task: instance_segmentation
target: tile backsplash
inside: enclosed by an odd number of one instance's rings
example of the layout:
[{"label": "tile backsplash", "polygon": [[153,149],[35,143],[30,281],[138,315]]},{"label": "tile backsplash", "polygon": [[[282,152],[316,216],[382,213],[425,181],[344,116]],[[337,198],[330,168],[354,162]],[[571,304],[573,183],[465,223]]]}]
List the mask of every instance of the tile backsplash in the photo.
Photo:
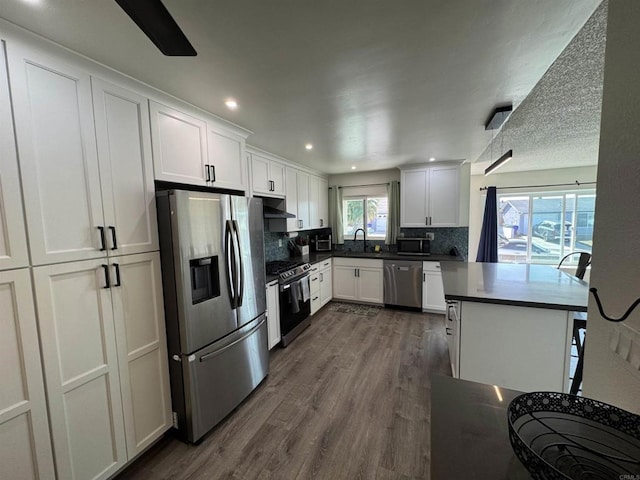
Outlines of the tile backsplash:
[{"label": "tile backsplash", "polygon": [[[288,248],[288,242],[290,238],[287,233],[279,232],[270,232],[265,229],[264,236],[265,260],[267,262],[288,259],[291,255]],[[316,235],[322,235],[331,234],[331,228],[324,228],[322,229],[318,229],[298,232],[298,236],[311,239]],[[281,240],[282,246],[278,246]]]},{"label": "tile backsplash", "polygon": [[[451,227],[449,228],[402,228],[400,233],[409,238],[424,237],[427,232],[433,233],[435,238],[431,242],[431,254],[448,254],[453,246],[457,247],[466,260],[468,259],[468,227]],[[283,260],[291,257],[287,244],[289,238],[286,233],[276,232],[264,231],[265,261]],[[363,246],[361,240],[353,241],[345,238],[344,245],[333,245],[336,251],[345,250],[360,251]],[[371,252],[376,245],[380,245],[382,251],[395,251],[395,245],[386,246],[383,240],[373,240],[367,239],[367,250]],[[330,234],[332,229],[326,228],[299,232],[299,235],[310,239],[316,235]],[[278,246],[281,239],[282,246]]]}]

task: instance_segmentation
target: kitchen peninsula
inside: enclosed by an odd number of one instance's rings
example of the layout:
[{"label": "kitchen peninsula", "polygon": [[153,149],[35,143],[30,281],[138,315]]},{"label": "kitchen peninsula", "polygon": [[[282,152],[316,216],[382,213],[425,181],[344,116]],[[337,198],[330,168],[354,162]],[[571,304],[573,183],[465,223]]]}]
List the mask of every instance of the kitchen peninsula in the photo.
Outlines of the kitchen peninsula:
[{"label": "kitchen peninsula", "polygon": [[588,295],[588,284],[551,266],[518,264],[442,262],[442,274],[444,291],[447,302],[447,335],[453,373],[458,378],[524,391],[541,390],[568,391],[570,351],[574,311],[587,311]]}]

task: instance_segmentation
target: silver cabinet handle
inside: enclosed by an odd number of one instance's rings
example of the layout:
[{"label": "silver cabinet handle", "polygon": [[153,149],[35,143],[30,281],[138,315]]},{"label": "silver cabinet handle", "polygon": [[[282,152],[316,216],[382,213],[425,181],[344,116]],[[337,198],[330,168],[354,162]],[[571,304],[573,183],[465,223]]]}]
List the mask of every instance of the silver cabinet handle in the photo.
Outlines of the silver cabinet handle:
[{"label": "silver cabinet handle", "polygon": [[320,282],[323,282],[323,273],[320,273]]}]

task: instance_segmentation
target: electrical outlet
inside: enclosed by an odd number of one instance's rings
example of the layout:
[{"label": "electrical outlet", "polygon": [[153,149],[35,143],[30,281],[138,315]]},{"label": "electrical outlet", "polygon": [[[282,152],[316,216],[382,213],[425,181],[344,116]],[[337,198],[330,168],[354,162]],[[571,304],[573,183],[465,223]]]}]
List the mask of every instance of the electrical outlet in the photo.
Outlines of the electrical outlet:
[{"label": "electrical outlet", "polygon": [[282,239],[278,239],[278,247],[282,247],[283,245]]},{"label": "electrical outlet", "polygon": [[429,240],[434,240],[434,233],[432,232],[426,232],[425,234],[425,238]]}]

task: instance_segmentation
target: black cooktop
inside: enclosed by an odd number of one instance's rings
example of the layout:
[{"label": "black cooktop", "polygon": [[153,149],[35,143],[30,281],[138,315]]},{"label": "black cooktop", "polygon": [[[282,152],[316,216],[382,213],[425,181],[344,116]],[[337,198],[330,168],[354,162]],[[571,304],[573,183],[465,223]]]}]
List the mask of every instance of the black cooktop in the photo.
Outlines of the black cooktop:
[{"label": "black cooktop", "polygon": [[278,261],[266,262],[266,273],[269,275],[278,275],[297,266],[305,262],[303,262],[292,260],[282,260]]}]

